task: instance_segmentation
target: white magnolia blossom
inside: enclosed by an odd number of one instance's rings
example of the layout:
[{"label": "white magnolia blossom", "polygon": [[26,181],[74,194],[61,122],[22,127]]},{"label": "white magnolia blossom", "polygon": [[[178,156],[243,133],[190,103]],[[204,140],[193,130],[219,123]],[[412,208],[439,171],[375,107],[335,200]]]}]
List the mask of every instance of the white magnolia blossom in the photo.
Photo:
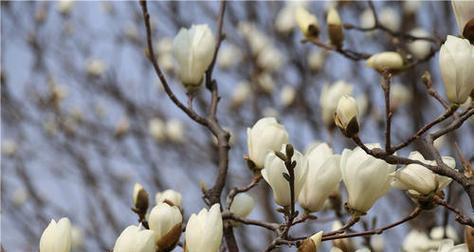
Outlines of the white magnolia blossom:
[{"label": "white magnolia blossom", "polygon": [[173,54],[178,64],[178,76],[185,87],[189,90],[195,89],[201,85],[203,76],[213,59],[216,41],[212,32],[208,26],[209,25],[192,25],[190,29],[182,28],[180,30],[173,41]]},{"label": "white magnolia blossom", "polygon": [[333,153],[333,151],[326,142],[311,147],[305,155],[308,163],[308,169],[306,181],[297,200],[306,211],[313,212],[320,211],[323,207],[330,194],[337,191],[341,177],[341,172],[339,166],[340,156]]},{"label": "white magnolia blossom", "polygon": [[397,110],[400,106],[403,106],[408,104],[412,101],[413,97],[412,93],[406,86],[399,83],[395,83],[391,85],[390,90],[391,109]]},{"label": "white magnolia blossom", "polygon": [[242,192],[244,193],[238,193],[238,194],[234,196],[233,200],[230,206],[230,212],[239,217],[244,218],[248,216],[252,211],[255,206],[255,201],[252,196],[251,197],[248,193]]},{"label": "white magnolia blossom", "polygon": [[[145,195],[148,196],[148,195],[144,188],[141,184],[135,182],[132,195],[132,202],[134,207],[138,209],[140,206]],[[147,203],[146,203],[147,205],[149,204]]]},{"label": "white magnolia blossom", "polygon": [[61,14],[66,15],[70,14],[71,11],[74,5],[74,0],[59,0],[57,7],[57,11]]},{"label": "white magnolia blossom", "polygon": [[286,107],[292,104],[294,101],[296,97],[296,92],[295,88],[289,85],[287,85],[283,87],[280,94],[280,100],[283,106]]},{"label": "white magnolia blossom", "polygon": [[353,89],[352,85],[344,81],[341,80],[336,82],[332,85],[325,84],[322,89],[320,97],[320,103],[322,118],[325,125],[328,126],[332,125],[334,122],[334,114],[337,108],[337,102],[342,96],[347,95],[351,95]]},{"label": "white magnolia blossom", "polygon": [[153,138],[154,139],[159,142],[159,141],[163,141],[166,137],[165,124],[160,118],[152,118],[148,123],[148,130],[150,134]]},{"label": "white magnolia blossom", "polygon": [[[416,40],[409,43],[407,44],[408,48],[413,55],[418,59],[423,59],[430,53],[431,49],[431,42],[424,40]],[[421,28],[416,28],[410,31],[410,35],[417,37],[430,37],[431,34],[429,33],[425,30]]]},{"label": "white magnolia blossom", "polygon": [[318,71],[323,67],[325,62],[326,54],[324,51],[317,49],[312,49],[308,55],[307,60],[309,68],[313,71]]},{"label": "white magnolia blossom", "polygon": [[467,24],[471,21],[471,27],[472,25],[472,21],[474,18],[474,3],[471,1],[467,1],[453,0],[455,1],[451,1],[453,9],[456,19],[459,30],[461,34],[465,34],[465,29]]},{"label": "white magnolia blossom", "polygon": [[91,59],[87,60],[86,66],[86,70],[87,74],[94,77],[98,77],[105,73],[107,67],[104,61],[100,59],[96,58]]},{"label": "white magnolia blossom", "polygon": [[69,218],[61,218],[57,223],[53,218],[42,234],[40,240],[39,248],[40,252],[71,252],[71,242],[72,238],[71,231],[71,224]]},{"label": "white magnolia blossom", "polygon": [[200,252],[204,251],[211,252],[215,252],[219,251],[223,234],[223,225],[221,213],[219,204],[214,204],[209,211],[206,209],[202,209],[197,215],[193,213],[188,221],[186,228],[185,237],[185,246],[187,252]]},{"label": "white magnolia blossom", "polygon": [[400,27],[401,22],[399,13],[394,9],[389,7],[384,7],[378,14],[379,20],[380,18],[380,23],[387,27],[388,28],[393,31],[398,31]]},{"label": "white magnolia blossom", "polygon": [[179,239],[181,232],[181,226],[183,218],[180,209],[176,206],[171,206],[166,203],[158,203],[151,211],[148,218],[149,228],[154,232],[155,242],[159,250],[166,251],[175,246]]},{"label": "white magnolia blossom", "polygon": [[343,131],[346,136],[352,136],[358,133],[359,129],[359,114],[357,101],[353,97],[348,95],[344,95],[339,99],[338,104],[336,109],[335,120],[335,124]]},{"label": "white magnolia blossom", "polygon": [[157,43],[157,51],[158,55],[169,54],[171,54],[173,50],[173,38],[169,37],[163,37],[162,39],[161,37]]},{"label": "white magnolia blossom", "polygon": [[431,251],[435,249],[439,246],[440,242],[438,241],[431,240],[428,236],[428,235],[423,232],[422,232],[415,230],[411,230],[405,238],[402,244],[402,247],[403,251],[412,252],[422,252]]},{"label": "white magnolia blossom", "polygon": [[278,12],[275,21],[275,27],[278,32],[284,34],[289,33],[296,25],[296,19],[295,17],[296,13],[295,13],[297,8],[300,7],[304,7],[307,5],[305,1],[289,1],[287,2],[286,2],[284,7]]},{"label": "white magnolia blossom", "polygon": [[471,45],[467,39],[462,39],[454,36],[448,35],[446,42],[441,46],[439,60],[441,75],[443,79],[447,97],[453,103],[461,104],[464,103],[470,94],[474,87],[474,45]]},{"label": "white magnolia blossom", "polygon": [[386,69],[390,71],[402,69],[404,65],[403,57],[399,54],[400,53],[387,51],[387,52],[378,53],[373,55],[369,58],[367,60],[367,66],[372,68],[380,72],[385,70]]},{"label": "white magnolia blossom", "polygon": [[180,143],[184,141],[185,135],[185,129],[184,125],[181,120],[175,119],[171,119],[166,122],[166,134],[169,140],[174,141],[172,142]]},{"label": "white magnolia blossom", "polygon": [[[261,173],[265,181],[271,186],[276,203],[281,206],[289,206],[291,203],[291,197],[289,181],[286,180],[282,174],[285,173],[289,173],[283,161],[273,152],[270,152],[266,157],[264,168]],[[294,169],[294,197],[296,201],[304,185],[307,175],[308,168],[308,164],[306,159],[303,154],[295,150],[291,161],[296,161],[296,166]],[[285,153],[286,145],[282,145],[281,152]]]},{"label": "white magnolia blossom", "polygon": [[[342,250],[343,251],[354,251],[354,245],[351,239],[347,238],[343,238],[341,239],[336,239],[332,241],[333,246],[338,248]],[[338,220],[337,220],[333,222],[331,229],[331,231],[337,231],[342,229],[343,228],[343,224]]]},{"label": "white magnolia blossom", "polygon": [[371,9],[370,8],[366,8],[361,14],[359,18],[360,26],[364,28],[371,28],[375,25],[375,21],[373,13]]},{"label": "white magnolia blossom", "polygon": [[76,226],[73,225],[71,228],[71,246],[74,251],[78,251],[82,249],[84,245],[84,235],[83,231],[80,227]]},{"label": "white magnolia blossom", "polygon": [[384,250],[384,240],[382,235],[375,235],[371,237],[371,245],[373,249],[374,252],[383,252]]},{"label": "white magnolia blossom", "polygon": [[228,69],[235,66],[239,63],[242,57],[242,53],[238,47],[233,45],[228,45],[224,47],[222,47],[219,51],[219,53],[217,59],[217,65],[223,69]]},{"label": "white magnolia blossom", "polygon": [[18,145],[14,140],[10,139],[6,139],[2,141],[1,146],[1,150],[2,154],[7,156],[11,156],[15,154],[18,148]]},{"label": "white magnolia blossom", "polygon": [[169,189],[166,190],[161,192],[159,192],[155,194],[155,198],[156,204],[158,204],[162,202],[172,203],[173,205],[179,207],[177,208],[182,208],[182,196],[179,192]]},{"label": "white magnolia blossom", "polygon": [[296,21],[299,27],[299,28],[304,35],[305,37],[309,38],[313,37],[317,37],[319,33],[319,23],[316,16],[311,13],[304,8],[305,7],[299,6],[301,7],[296,8],[295,13],[296,17]]},{"label": "white magnolia blossom", "polygon": [[258,85],[262,90],[263,91],[267,93],[271,93],[273,90],[275,86],[275,83],[271,75],[267,72],[260,73],[257,77],[256,81]]},{"label": "white magnolia blossom", "polygon": [[284,125],[278,123],[276,119],[272,117],[266,117],[257,121],[253,127],[247,129],[247,135],[248,155],[249,159],[253,161],[257,168],[261,169],[264,165],[266,156],[270,152],[275,151],[279,151],[282,145],[288,143],[289,137]]},{"label": "white magnolia blossom", "polygon": [[465,243],[461,244],[455,246],[453,240],[446,239],[446,240],[441,241],[441,242],[438,248],[437,252],[468,252],[468,248],[466,244]]},{"label": "white magnolia blossom", "polygon": [[429,237],[434,240],[441,240],[445,238],[450,239],[454,241],[459,241],[459,238],[456,231],[453,226],[449,225],[445,226],[437,226],[431,229]]},{"label": "white magnolia blossom", "polygon": [[248,81],[239,81],[241,82],[237,83],[233,91],[233,94],[231,98],[231,105],[235,107],[239,107],[240,106],[250,97],[252,90]]},{"label": "white magnolia blossom", "polygon": [[139,226],[131,225],[125,228],[117,239],[114,246],[113,251],[116,252],[155,252],[155,243],[154,232],[150,230],[142,229]]},{"label": "white magnolia blossom", "polygon": [[[367,212],[379,198],[386,194],[389,190],[391,181],[390,174],[395,170],[395,165],[391,165],[380,159],[378,159],[368,154],[359,147],[358,147],[353,150],[345,149],[342,154],[340,163],[342,178],[348,193],[348,207],[355,211],[355,214],[363,214]],[[366,146],[370,149],[375,148],[380,148],[379,144],[370,144]]]},{"label": "white magnolia blossom", "polygon": [[271,72],[278,70],[283,64],[284,62],[284,57],[282,53],[276,47],[272,46],[265,46],[260,52],[257,57],[257,63],[260,67],[266,71]]},{"label": "white magnolia blossom", "polygon": [[[421,195],[426,196],[440,191],[450,183],[452,179],[447,177],[436,174],[424,166],[417,164],[410,164],[398,170],[391,175],[393,177],[392,186],[399,189],[408,191],[412,195]],[[430,165],[435,165],[436,161],[431,161],[425,160],[423,156],[419,152],[415,151],[410,153],[409,159],[417,160]],[[442,158],[444,163],[446,163],[449,167],[454,168],[455,166],[455,160],[451,157],[446,156]]]},{"label": "white magnolia blossom", "polygon": [[271,45],[270,38],[269,40],[268,36],[258,29],[253,23],[245,22],[240,22],[238,26],[238,30],[247,41],[253,54],[258,55],[266,46]]}]

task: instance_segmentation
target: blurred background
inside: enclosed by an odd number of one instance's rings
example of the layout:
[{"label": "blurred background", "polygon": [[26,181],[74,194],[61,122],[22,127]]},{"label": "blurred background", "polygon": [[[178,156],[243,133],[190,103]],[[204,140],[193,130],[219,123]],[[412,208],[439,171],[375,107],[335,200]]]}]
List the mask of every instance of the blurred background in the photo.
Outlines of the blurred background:
[{"label": "blurred background", "polygon": [[[142,13],[138,2],[13,2],[1,1],[1,236],[1,244],[6,251],[38,251],[39,237],[51,218],[69,217],[74,225],[74,251],[109,251],[123,228],[138,221],[130,209],[133,183],[142,183],[154,201],[154,193],[170,188],[182,193],[185,219],[205,206],[199,185],[211,185],[217,170],[216,142],[206,129],[194,123],[172,104],[164,92],[145,54],[145,37]],[[298,3],[272,2],[228,2],[223,28],[226,38],[222,45],[214,75],[221,93],[218,115],[221,123],[231,134],[230,167],[224,196],[232,187],[247,185],[253,177],[242,157],[246,154],[246,129],[263,116],[274,116],[285,125],[290,135],[290,142],[301,152],[314,142],[329,142],[337,153],[355,146],[325,121],[320,103],[337,105],[330,95],[321,95],[324,86],[349,85],[363,112],[361,139],[365,142],[383,142],[384,112],[380,75],[365,66],[365,62],[350,60],[334,52],[327,52],[308,43],[301,43],[303,36],[295,26],[293,10]],[[393,142],[398,143],[443,112],[443,107],[428,95],[420,77],[426,70],[432,74],[435,88],[443,95],[436,51],[448,34],[458,34],[449,2],[384,2],[374,2],[381,23],[394,32],[345,30],[345,48],[370,54],[388,50],[399,51],[409,59],[424,58],[415,66],[393,78]],[[217,33],[218,2],[163,2],[149,2],[156,53],[173,90],[183,102],[188,98],[176,77],[170,43],[180,27],[204,23]],[[438,207],[415,220],[383,234],[384,251],[399,251],[410,228],[429,234],[435,226],[449,226],[458,241],[462,241],[462,228],[449,213]],[[327,41],[325,18],[327,7],[336,5],[344,23],[365,27],[373,26],[373,16],[367,1],[327,2],[306,2],[307,9],[318,16],[321,27],[321,41]],[[360,230],[396,221],[411,211],[414,203],[400,191],[393,190],[382,198],[354,230]],[[474,160],[474,128],[470,122],[436,143],[442,154],[453,155],[461,166],[453,146],[459,145],[467,160]],[[258,203],[249,218],[282,222],[267,183],[261,182],[251,193]],[[273,234],[258,227],[241,225],[235,231],[242,251],[262,251],[271,240]],[[335,217],[333,210],[315,214],[321,219],[295,229],[295,234],[308,234],[321,230],[330,230]],[[467,198],[459,185],[453,181],[446,193],[450,203],[471,214]],[[204,88],[195,98],[194,109],[205,114],[210,95]],[[415,46],[395,32],[431,37],[434,41]],[[356,238],[353,242],[359,246],[371,246],[380,240]],[[426,153],[416,142],[398,153],[404,155],[415,149]],[[329,251],[330,242],[324,242],[322,251]],[[341,188],[342,202],[346,196]]]}]

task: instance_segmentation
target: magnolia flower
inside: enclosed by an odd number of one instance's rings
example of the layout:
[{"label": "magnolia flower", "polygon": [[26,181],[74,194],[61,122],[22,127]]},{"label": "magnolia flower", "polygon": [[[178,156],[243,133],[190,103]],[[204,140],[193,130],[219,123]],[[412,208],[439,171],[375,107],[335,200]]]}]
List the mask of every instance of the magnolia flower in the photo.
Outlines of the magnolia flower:
[{"label": "magnolia flower", "polygon": [[436,240],[441,240],[445,238],[445,237],[454,241],[459,241],[459,238],[457,234],[455,229],[450,225],[445,226],[439,226],[432,228],[429,235],[431,239]]},{"label": "magnolia flower", "polygon": [[235,87],[233,91],[233,94],[231,98],[231,105],[234,107],[238,107],[242,105],[250,96],[252,91],[250,85],[247,81],[240,81]]},{"label": "magnolia flower", "polygon": [[[425,196],[437,193],[449,184],[452,179],[447,177],[436,174],[424,166],[417,164],[410,164],[392,174],[393,179],[392,186],[402,190],[407,190],[412,195],[421,195]],[[426,164],[434,165],[435,161],[426,161],[421,154],[417,151],[410,153],[409,159],[411,159],[420,161]],[[452,157],[443,157],[443,162],[447,164],[450,168],[455,168],[455,161]]]},{"label": "magnolia flower", "polygon": [[333,7],[331,7],[328,12],[327,16],[328,32],[331,44],[337,47],[337,48],[341,48],[344,39],[344,35],[343,31],[342,22],[339,15],[338,11]]},{"label": "magnolia flower", "polygon": [[474,87],[474,46],[470,44],[468,40],[458,38],[454,36],[448,35],[446,42],[441,46],[439,60],[441,72],[448,99],[452,102],[458,104],[462,104],[467,99]]},{"label": "magnolia flower", "polygon": [[388,28],[393,31],[398,31],[400,26],[400,17],[397,11],[392,8],[388,7],[386,7],[381,10],[378,16],[380,20],[379,20],[381,24],[382,24]]},{"label": "magnolia flower", "polygon": [[307,11],[305,8],[300,6],[296,9],[295,13],[296,17],[296,21],[300,29],[306,38],[317,38],[320,30],[318,21],[316,16]]},{"label": "magnolia flower", "polygon": [[472,41],[474,40],[474,3],[470,1],[463,1],[455,0],[451,1],[453,9],[456,19],[459,30],[462,35],[469,40]]},{"label": "magnolia flower", "polygon": [[184,125],[180,120],[176,119],[171,119],[166,122],[166,134],[169,139],[174,142],[179,143],[183,142],[184,141],[185,133]]},{"label": "magnolia flower", "polygon": [[369,102],[369,100],[366,94],[363,94],[355,98],[356,100],[358,110],[359,114],[359,118],[362,118],[366,113],[368,108]]},{"label": "magnolia flower", "polygon": [[74,5],[74,0],[60,0],[58,3],[57,9],[60,14],[65,15],[71,14],[70,13]]},{"label": "magnolia flower", "polygon": [[271,93],[273,90],[275,86],[275,83],[271,75],[267,72],[264,72],[258,75],[256,80],[258,85],[261,89],[263,91],[267,93]]},{"label": "magnolia flower", "polygon": [[193,213],[190,218],[188,222],[186,227],[185,238],[185,251],[190,252],[200,252],[204,251],[211,252],[215,252],[219,251],[220,246],[223,234],[223,225],[221,213],[219,204],[214,204],[209,211],[206,208],[201,210],[198,215]]},{"label": "magnolia flower", "polygon": [[[281,206],[289,206],[291,203],[291,197],[289,181],[286,180],[282,174],[284,173],[288,174],[288,171],[283,161],[272,152],[267,155],[265,162],[264,168],[261,173],[266,182],[271,186],[276,203]],[[299,152],[295,150],[291,161],[296,161],[296,166],[294,169],[294,198],[297,199],[300,193],[305,182],[308,169],[308,164],[306,158]],[[285,153],[286,145],[282,145],[281,152]]]},{"label": "magnolia flower", "polygon": [[353,89],[352,85],[344,81],[340,80],[330,86],[326,84],[323,86],[320,97],[320,102],[322,118],[325,125],[329,127],[334,123],[334,115],[336,111],[337,107],[337,103],[334,101],[338,101],[342,96],[351,94]]},{"label": "magnolia flower", "polygon": [[308,171],[306,181],[297,200],[306,211],[313,212],[320,211],[331,193],[337,190],[341,179],[341,172],[339,166],[340,155],[334,155],[331,148],[325,143],[315,145],[307,151],[306,156],[305,154],[308,164]]},{"label": "magnolia flower", "polygon": [[[431,49],[431,44],[429,41],[423,40],[416,40],[409,43],[408,44],[408,48],[413,55],[418,59],[423,59],[430,53]],[[429,37],[430,35],[431,34],[421,28],[416,28],[411,31],[410,30],[410,35],[417,37]]]},{"label": "magnolia flower", "polygon": [[374,252],[383,252],[384,250],[384,241],[383,236],[379,235],[376,235],[371,237],[371,247],[372,247]]},{"label": "magnolia flower", "polygon": [[313,71],[318,71],[323,67],[325,60],[325,52],[320,50],[314,49],[312,49],[308,55],[307,60],[309,68]]},{"label": "magnolia flower", "polygon": [[241,22],[238,26],[238,30],[243,36],[247,41],[253,54],[258,55],[261,51],[264,48],[270,44],[271,44],[266,34],[265,34],[255,27],[255,25],[251,23],[247,22]]},{"label": "magnolia flower", "polygon": [[395,110],[399,108],[399,107],[407,104],[410,103],[413,97],[412,92],[405,86],[398,83],[396,83],[391,85],[390,90],[391,110]]},{"label": "magnolia flower", "polygon": [[257,63],[260,67],[269,72],[272,72],[277,70],[283,65],[284,61],[284,57],[280,51],[276,47],[272,46],[265,46],[260,52],[257,57]]},{"label": "magnolia flower", "polygon": [[284,126],[278,123],[276,119],[272,117],[267,117],[261,119],[255,123],[253,127],[247,129],[247,136],[248,154],[249,158],[259,169],[263,168],[264,163],[266,157],[269,152],[276,151],[280,150],[281,146],[288,143],[289,136]]},{"label": "magnolia flower", "polygon": [[161,119],[157,118],[152,118],[148,123],[148,130],[150,134],[155,140],[159,142],[165,139],[165,124]]},{"label": "magnolia flower", "polygon": [[[395,170],[395,165],[391,165],[382,160],[369,155],[359,147],[358,147],[353,150],[345,149],[342,154],[340,163],[342,178],[348,193],[348,207],[353,210],[355,215],[363,215],[372,207],[376,200],[383,196],[390,188],[390,174]],[[379,148],[378,144],[367,145],[368,149]]]},{"label": "magnolia flower", "polygon": [[411,230],[405,238],[403,242],[402,247],[403,251],[413,251],[415,252],[430,251],[437,248],[439,244],[439,241],[434,241],[429,238],[425,233],[415,230]]},{"label": "magnolia flower", "polygon": [[154,232],[155,238],[155,243],[157,246],[159,251],[169,251],[174,248],[179,239],[181,232],[182,216],[180,210],[177,206],[171,206],[166,203],[158,203],[151,211],[148,218],[149,228]]},{"label": "magnolia flower", "polygon": [[228,46],[221,48],[218,55],[217,60],[217,65],[223,69],[228,69],[236,65],[241,60],[242,54],[239,48],[233,45],[228,45]]},{"label": "magnolia flower", "polygon": [[251,196],[247,193],[238,193],[233,199],[233,200],[230,206],[230,212],[239,217],[245,218],[246,217],[250,214],[253,209],[255,205],[255,201],[252,196]]},{"label": "magnolia flower", "polygon": [[117,239],[114,246],[113,251],[116,252],[155,252],[155,245],[154,232],[150,230],[142,230],[139,226],[131,225],[125,228]]},{"label": "magnolia flower", "polygon": [[186,89],[190,91],[199,87],[202,82],[203,76],[213,59],[215,47],[215,39],[213,34],[207,25],[192,25],[190,29],[182,28],[180,30],[173,41],[173,54],[179,66],[178,75]]},{"label": "magnolia flower", "polygon": [[286,107],[290,105],[294,102],[296,95],[296,91],[294,87],[287,85],[282,88],[280,95],[280,100],[282,104],[282,105]]},{"label": "magnolia flower", "polygon": [[98,77],[102,75],[106,70],[107,66],[106,66],[105,62],[100,59],[89,59],[86,64],[86,70],[87,74],[93,77]]},{"label": "magnolia flower", "polygon": [[289,33],[296,25],[296,10],[300,7],[304,7],[307,5],[306,2],[302,1],[288,1],[285,5],[277,14],[275,21],[275,26],[276,30],[280,33],[285,34]]},{"label": "magnolia flower", "polygon": [[[354,251],[354,246],[351,240],[347,238],[343,238],[341,239],[336,239],[332,241],[333,246],[338,248],[342,250],[343,251]],[[335,222],[334,220],[331,230],[333,231],[337,231],[342,229],[343,227],[342,223],[338,220],[336,220]]]},{"label": "magnolia flower", "polygon": [[447,239],[442,241],[441,242],[437,251],[440,252],[468,252],[468,248],[466,244],[465,243],[454,246],[454,241],[452,240]]},{"label": "magnolia flower", "polygon": [[344,95],[339,100],[336,111],[335,118],[335,123],[341,130],[346,136],[351,137],[355,135],[359,132],[359,118],[358,105],[356,101],[352,96]]},{"label": "magnolia flower", "polygon": [[319,247],[320,247],[323,233],[322,231],[319,232],[314,234],[310,237],[306,239],[300,244],[298,248],[298,252],[314,252],[318,251]]},{"label": "magnolia flower", "polygon": [[362,13],[359,18],[360,20],[360,26],[364,28],[370,28],[374,27],[375,23],[375,21],[373,13],[371,9],[370,8],[366,8]]},{"label": "magnolia flower", "polygon": [[402,57],[399,53],[395,52],[391,52],[387,51],[387,52],[378,53],[373,55],[369,58],[367,60],[367,66],[368,66],[380,72],[384,71],[385,69],[389,71],[399,70],[403,68],[404,64],[403,58]]},{"label": "magnolia flower", "polygon": [[71,251],[71,242],[72,238],[71,231],[71,224],[69,218],[61,218],[57,223],[53,218],[50,223],[43,232],[41,236],[40,241],[39,247],[40,252],[67,252]]},{"label": "magnolia flower", "polygon": [[147,211],[149,202],[148,201],[148,194],[141,184],[137,183],[134,186],[133,190],[133,194],[132,198],[133,202],[133,207],[135,212],[145,215],[146,211]]},{"label": "magnolia flower", "polygon": [[172,205],[179,207],[177,208],[182,208],[182,196],[180,193],[170,189],[166,190],[165,191],[156,193],[155,196],[156,204],[163,202],[170,204],[174,204]]}]

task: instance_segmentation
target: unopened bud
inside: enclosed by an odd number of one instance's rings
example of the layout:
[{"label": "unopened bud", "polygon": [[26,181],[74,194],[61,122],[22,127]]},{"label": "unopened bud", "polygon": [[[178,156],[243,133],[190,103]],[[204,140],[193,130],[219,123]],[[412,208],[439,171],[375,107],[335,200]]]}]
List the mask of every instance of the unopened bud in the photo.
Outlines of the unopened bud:
[{"label": "unopened bud", "polygon": [[321,243],[321,241],[323,233],[322,231],[319,232],[306,239],[302,242],[298,248],[298,252],[317,252],[318,249]]},{"label": "unopened bud", "polygon": [[146,213],[148,208],[149,203],[148,198],[148,194],[141,184],[137,183],[134,185],[133,196],[133,206],[132,210],[140,216],[145,216]]},{"label": "unopened bud", "polygon": [[367,59],[367,66],[368,66],[380,72],[387,70],[391,72],[395,72],[396,70],[400,70],[404,67],[404,62],[402,57],[399,53],[395,52],[391,52],[387,51],[389,52],[384,52],[376,54]]},{"label": "unopened bud", "polygon": [[334,8],[330,8],[328,12],[327,19],[329,37],[332,45],[336,46],[337,48],[341,48],[343,43],[344,37],[343,29],[341,20],[337,10]]},{"label": "unopened bud", "polygon": [[470,226],[466,225],[465,227],[464,234],[464,240],[468,248],[468,251],[474,251],[474,228]]},{"label": "unopened bud", "polygon": [[355,136],[359,131],[358,112],[358,108],[356,100],[352,96],[345,95],[339,99],[336,111],[335,120],[335,124],[338,126],[345,136],[350,137]]},{"label": "unopened bud", "polygon": [[305,37],[309,39],[313,38],[317,38],[319,35],[320,30],[318,21],[316,16],[307,11],[304,7],[298,7],[296,11],[296,21],[300,29],[303,33]]}]

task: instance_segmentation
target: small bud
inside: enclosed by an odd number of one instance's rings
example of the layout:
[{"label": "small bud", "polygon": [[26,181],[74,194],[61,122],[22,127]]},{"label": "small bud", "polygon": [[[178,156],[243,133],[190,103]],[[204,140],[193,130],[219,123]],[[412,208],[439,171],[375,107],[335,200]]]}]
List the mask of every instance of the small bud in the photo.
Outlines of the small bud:
[{"label": "small bud", "polygon": [[321,244],[321,241],[323,233],[321,230],[320,232],[316,233],[309,238],[305,239],[300,245],[298,248],[298,252],[317,252],[318,249]]},{"label": "small bud", "polygon": [[230,212],[239,217],[245,218],[246,217],[250,214],[253,209],[255,205],[255,201],[252,196],[251,196],[247,193],[242,193],[236,194],[230,206]]},{"label": "small bud", "polygon": [[471,227],[467,225],[465,225],[464,236],[464,240],[468,248],[468,251],[474,251],[474,228]]},{"label": "small bud", "polygon": [[145,216],[146,213],[148,208],[149,203],[148,198],[148,194],[141,184],[137,183],[134,185],[133,196],[133,208],[132,210],[141,216]]},{"label": "small bud", "polygon": [[300,29],[306,38],[310,39],[313,38],[317,38],[319,35],[320,30],[318,21],[316,16],[307,11],[306,9],[301,6],[296,9],[296,21]]},{"label": "small bud", "polygon": [[358,111],[358,106],[356,101],[353,97],[345,95],[339,99],[336,111],[335,120],[335,124],[338,126],[345,136],[350,137],[355,136],[359,132]]},{"label": "small bud", "polygon": [[69,218],[62,218],[57,222],[53,219],[43,232],[40,239],[39,250],[41,252],[48,252],[52,251],[59,252],[69,252],[71,249],[71,224]]},{"label": "small bud", "polygon": [[336,46],[338,48],[342,48],[344,37],[343,29],[341,20],[339,15],[336,9],[334,8],[330,8],[328,12],[327,19],[329,37],[332,45]]},{"label": "small bud", "polygon": [[368,66],[380,72],[387,70],[391,72],[395,72],[396,70],[400,70],[404,67],[404,62],[402,57],[399,53],[395,52],[391,52],[387,51],[388,52],[384,52],[376,54],[367,59],[367,66]]},{"label": "small bud", "polygon": [[155,242],[158,248],[157,252],[171,251],[176,245],[179,240],[181,234],[182,216],[180,211],[177,206],[171,206],[165,203],[159,202],[151,211],[148,219],[149,221],[150,230],[154,231],[155,238]]}]

